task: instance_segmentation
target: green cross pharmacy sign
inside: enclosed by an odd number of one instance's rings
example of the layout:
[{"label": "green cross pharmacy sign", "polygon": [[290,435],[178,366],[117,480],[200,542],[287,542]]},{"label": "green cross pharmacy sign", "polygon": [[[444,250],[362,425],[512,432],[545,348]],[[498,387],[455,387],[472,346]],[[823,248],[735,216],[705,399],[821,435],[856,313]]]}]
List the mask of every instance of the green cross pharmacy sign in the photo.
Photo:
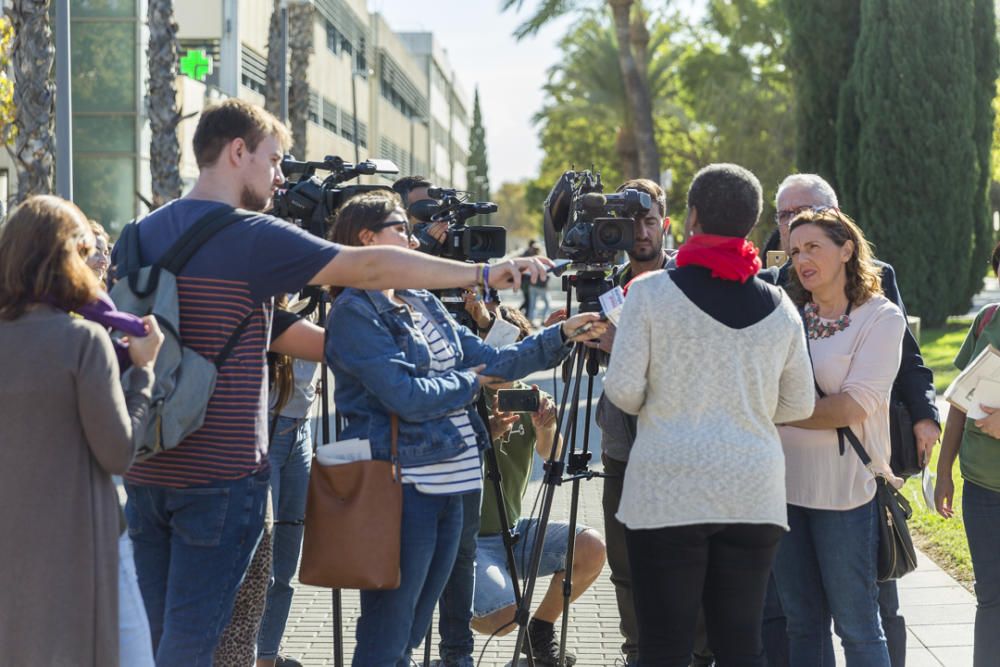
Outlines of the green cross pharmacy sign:
[{"label": "green cross pharmacy sign", "polygon": [[193,79],[200,81],[204,81],[213,71],[213,60],[210,58],[205,50],[196,50],[192,49],[187,51],[186,55],[180,58],[180,72]]}]

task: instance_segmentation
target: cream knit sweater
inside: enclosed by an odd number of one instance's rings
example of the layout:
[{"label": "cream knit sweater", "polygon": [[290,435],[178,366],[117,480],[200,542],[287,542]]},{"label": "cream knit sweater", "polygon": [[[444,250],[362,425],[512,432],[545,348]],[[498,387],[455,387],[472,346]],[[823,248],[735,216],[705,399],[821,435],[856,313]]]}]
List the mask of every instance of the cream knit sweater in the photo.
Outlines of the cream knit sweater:
[{"label": "cream knit sweater", "polygon": [[816,398],[801,318],[785,294],[777,308],[761,321],[743,329],[731,329],[702,311],[684,295],[664,270],[641,277],[631,285],[620,321],[603,387],[608,398],[623,411],[638,415],[637,439],[631,453],[617,518],[631,530],[708,523],[776,524],[787,529],[784,456],[775,424],[809,418]]}]

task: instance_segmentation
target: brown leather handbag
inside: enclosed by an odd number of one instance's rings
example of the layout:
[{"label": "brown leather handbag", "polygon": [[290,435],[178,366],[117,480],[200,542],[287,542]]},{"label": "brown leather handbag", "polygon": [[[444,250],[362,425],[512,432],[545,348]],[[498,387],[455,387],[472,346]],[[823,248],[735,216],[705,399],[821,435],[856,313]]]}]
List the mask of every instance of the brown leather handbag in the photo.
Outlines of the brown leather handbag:
[{"label": "brown leather handbag", "polygon": [[314,456],[310,473],[299,579],[304,584],[339,589],[386,590],[398,588],[400,584],[401,520],[402,512],[402,486],[398,458],[398,416],[391,415],[391,461],[369,460],[329,466],[320,465]]}]

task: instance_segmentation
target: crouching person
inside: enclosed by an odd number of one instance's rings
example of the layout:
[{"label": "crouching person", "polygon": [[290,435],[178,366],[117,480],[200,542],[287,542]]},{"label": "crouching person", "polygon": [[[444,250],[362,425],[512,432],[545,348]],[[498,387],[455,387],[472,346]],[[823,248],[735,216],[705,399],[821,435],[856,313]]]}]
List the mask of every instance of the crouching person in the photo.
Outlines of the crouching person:
[{"label": "crouching person", "polygon": [[[481,490],[479,447],[487,442],[486,429],[473,407],[481,386],[557,365],[569,353],[570,333],[590,322],[593,327],[579,338],[599,337],[607,327],[593,314],[580,315],[503,349],[494,349],[454,321],[437,298],[423,290],[370,290],[346,289],[336,297],[327,326],[326,358],[336,377],[335,397],[339,412],[348,419],[341,437],[369,439],[374,459],[389,459],[392,415],[398,416],[398,452],[404,486],[401,531],[401,584],[396,590],[362,591],[353,662],[354,667],[393,667],[410,662],[410,653],[425,636],[432,614],[455,562],[463,520],[464,496]],[[332,240],[348,246],[392,245],[412,248],[413,241],[406,214],[395,193],[373,192],[353,198],[340,209],[332,231]]]},{"label": "crouching person", "polygon": [[[497,410],[497,390],[529,387],[520,381],[488,384],[487,392],[495,451],[502,482],[502,493],[509,526],[504,526],[499,513],[493,485],[488,483],[484,486],[480,530],[476,546],[476,568],[473,628],[479,633],[504,635],[518,628],[513,622],[516,609],[513,588],[507,564],[502,532],[509,527],[520,536],[514,552],[519,577],[524,577],[530,565],[535,543],[541,537],[539,519],[522,516],[522,503],[532,471],[535,451],[547,461],[556,435],[557,426],[556,407],[552,397],[542,391],[539,410],[533,413],[504,413]],[[539,577],[552,575],[544,594],[529,623],[528,636],[536,665],[557,665],[559,645],[554,626],[563,608],[563,582],[570,536],[569,523],[549,521],[545,531],[544,544],[538,572]],[[571,597],[575,600],[592,585],[602,570],[605,560],[605,546],[601,533],[579,523],[576,527]],[[530,324],[520,311],[501,305],[501,317],[521,327],[523,338],[530,333]],[[576,656],[567,650],[565,665],[575,665]]]}]

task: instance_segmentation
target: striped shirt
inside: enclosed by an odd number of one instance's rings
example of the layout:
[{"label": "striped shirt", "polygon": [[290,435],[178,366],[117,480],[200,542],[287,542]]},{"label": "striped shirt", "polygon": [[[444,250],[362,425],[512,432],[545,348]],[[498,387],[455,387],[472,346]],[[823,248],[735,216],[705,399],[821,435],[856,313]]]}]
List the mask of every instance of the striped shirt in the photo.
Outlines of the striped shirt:
[{"label": "striped shirt", "polygon": [[[270,216],[256,215],[222,230],[195,253],[177,280],[182,343],[209,359],[215,358],[239,323],[252,312],[249,325],[220,369],[202,427],[175,448],[133,465],[124,477],[132,484],[181,488],[246,477],[267,468],[267,421],[266,350],[269,343],[272,312],[271,297],[298,290],[336,255],[337,247]],[[181,198],[148,215],[138,226],[143,265],[157,261],[185,230],[219,203]]]},{"label": "striped shirt", "polygon": [[[479,452],[476,434],[465,408],[451,412],[448,416],[464,438],[469,447],[458,455],[437,463],[402,467],[402,482],[415,484],[419,492],[434,495],[460,494],[482,489]],[[457,352],[452,344],[443,334],[439,328],[417,303],[412,303],[411,314],[419,334],[425,338],[431,352],[429,376],[435,377],[453,370],[456,364]]]}]

